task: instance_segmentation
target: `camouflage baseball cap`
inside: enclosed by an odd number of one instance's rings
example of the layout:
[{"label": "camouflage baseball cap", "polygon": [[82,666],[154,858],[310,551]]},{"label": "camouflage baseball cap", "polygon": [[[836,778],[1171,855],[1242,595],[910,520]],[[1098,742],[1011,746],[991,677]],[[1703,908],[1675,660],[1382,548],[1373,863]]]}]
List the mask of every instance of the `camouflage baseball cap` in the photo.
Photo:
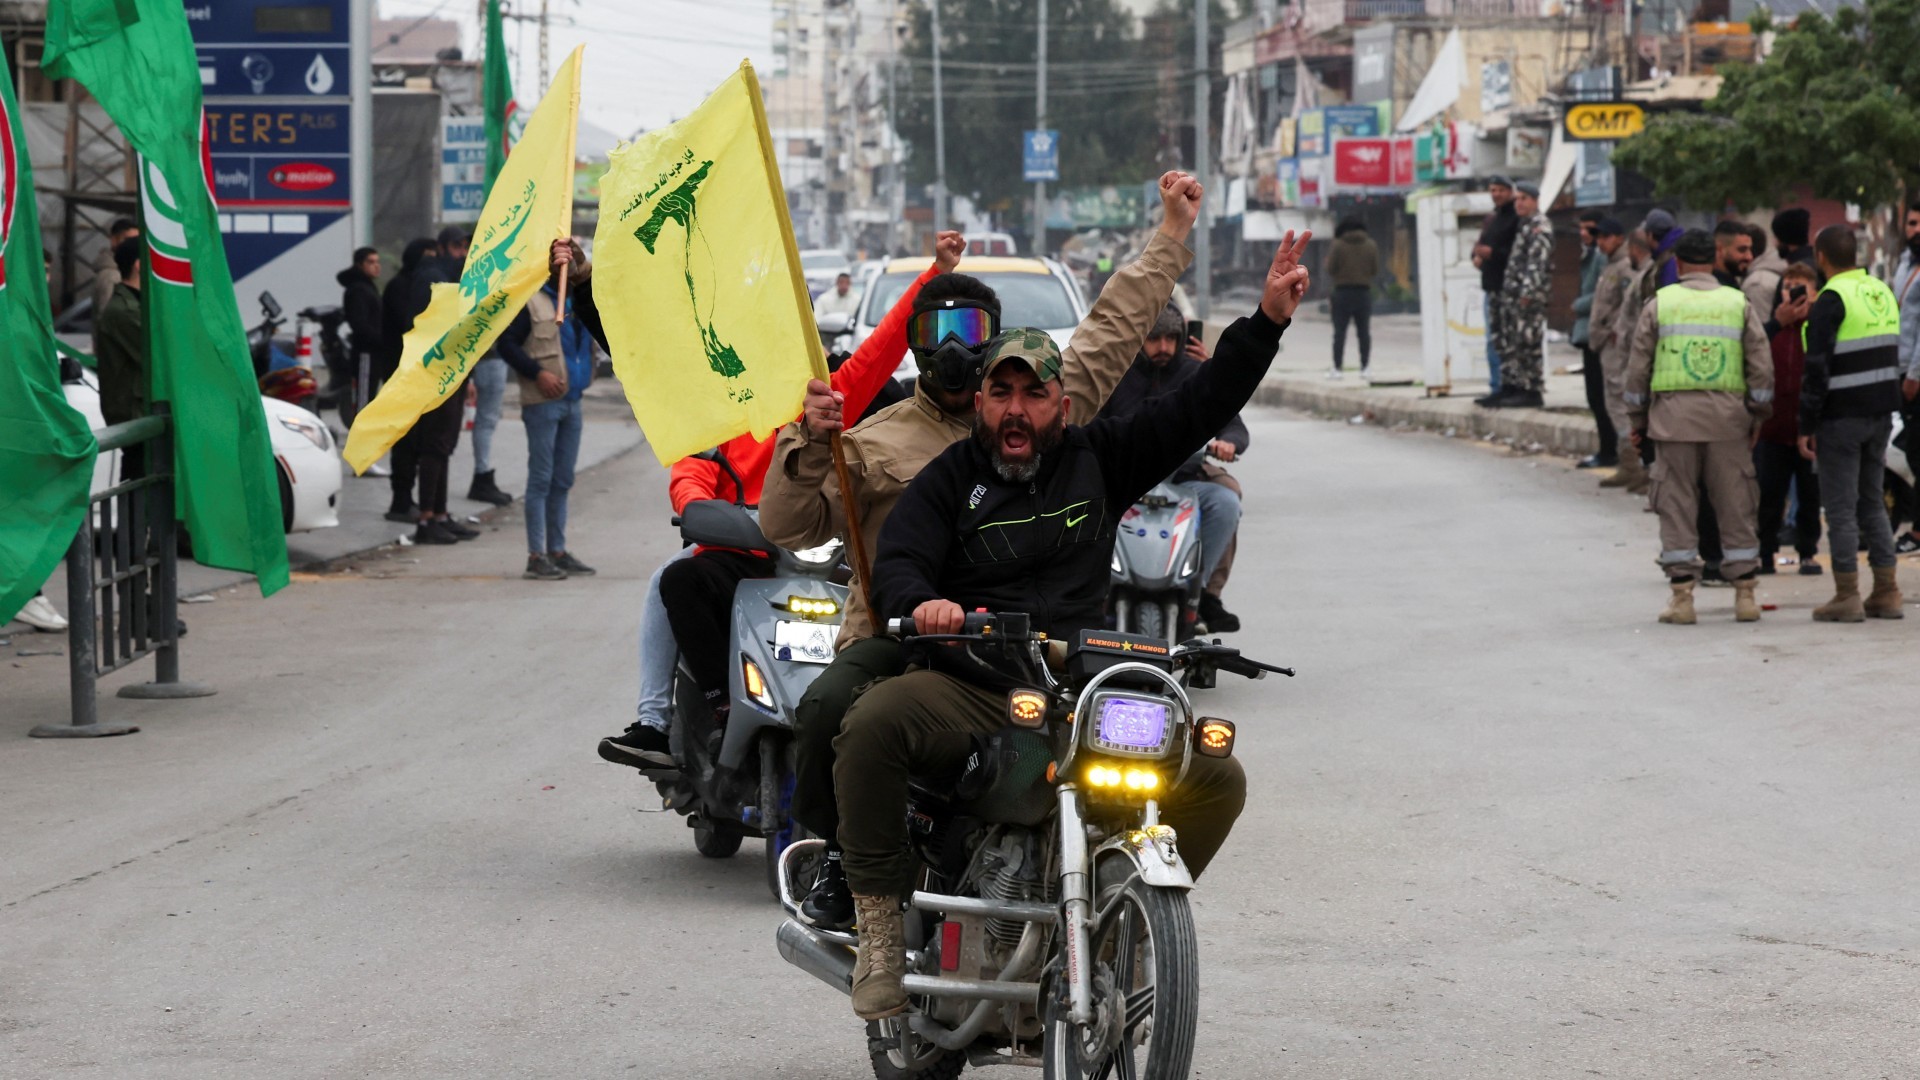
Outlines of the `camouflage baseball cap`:
[{"label": "camouflage baseball cap", "polygon": [[1032,328],[1016,328],[1003,331],[989,343],[982,368],[982,379],[987,378],[1000,363],[1011,360],[1019,360],[1031,369],[1042,382],[1059,378],[1062,361],[1060,350],[1051,337],[1043,330]]}]

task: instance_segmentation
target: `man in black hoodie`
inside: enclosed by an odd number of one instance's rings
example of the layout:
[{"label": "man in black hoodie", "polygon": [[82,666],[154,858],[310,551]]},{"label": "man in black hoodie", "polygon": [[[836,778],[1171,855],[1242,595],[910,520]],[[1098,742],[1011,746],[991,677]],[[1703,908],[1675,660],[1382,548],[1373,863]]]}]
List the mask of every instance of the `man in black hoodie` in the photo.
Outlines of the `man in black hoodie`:
[{"label": "man in black hoodie", "polygon": [[352,265],[339,273],[336,278],[343,288],[342,313],[350,335],[350,377],[353,383],[353,412],[357,412],[372,396],[372,384],[375,374],[375,356],[381,352],[382,322],[382,301],[376,284],[380,271],[380,254],[374,247],[361,247],[354,252]]},{"label": "man in black hoodie", "polygon": [[[1116,524],[1126,508],[1213,438],[1254,394],[1307,287],[1308,273],[1297,261],[1306,244],[1289,234],[1273,260],[1258,311],[1225,330],[1216,355],[1179,388],[1128,414],[1068,427],[1070,407],[1059,382],[1060,351],[1043,331],[1016,328],[997,337],[985,357],[973,437],[951,445],[920,472],[881,531],[873,582],[879,617],[912,616],[921,634],[958,633],[966,611],[1028,612],[1036,629],[1066,642],[1102,624]],[[952,777],[971,753],[975,734],[989,734],[1005,725],[1006,691],[1019,680],[971,649],[935,649],[929,659],[933,667],[881,682],[853,703],[836,742],[835,779],[846,875],[854,894],[861,943],[851,985],[854,1012],[869,1021],[905,1010],[902,899],[917,864],[907,845],[906,803],[909,777]],[[1165,811],[1194,872],[1201,871],[1223,843],[1244,801],[1245,775],[1231,758],[1194,766]]]},{"label": "man in black hoodie", "polygon": [[[412,280],[424,261],[438,257],[438,243],[430,238],[416,238],[408,243],[403,252],[401,268],[382,293],[379,348],[376,354],[375,378],[383,383],[397,371],[404,347],[403,338],[411,328],[417,311],[411,307]],[[413,493],[418,471],[418,439],[411,428],[392,448],[390,485],[392,494],[386,520],[413,523],[419,516]]]},{"label": "man in black hoodie", "polygon": [[[477,537],[480,533],[453,518],[447,510],[450,459],[457,448],[467,396],[454,387],[443,403],[421,417],[409,433],[415,440],[420,487],[418,525],[413,537],[414,543],[446,545]],[[433,284],[459,282],[472,234],[455,226],[443,229],[438,237],[439,258],[423,259],[411,279],[407,299],[407,326],[429,305]]]}]

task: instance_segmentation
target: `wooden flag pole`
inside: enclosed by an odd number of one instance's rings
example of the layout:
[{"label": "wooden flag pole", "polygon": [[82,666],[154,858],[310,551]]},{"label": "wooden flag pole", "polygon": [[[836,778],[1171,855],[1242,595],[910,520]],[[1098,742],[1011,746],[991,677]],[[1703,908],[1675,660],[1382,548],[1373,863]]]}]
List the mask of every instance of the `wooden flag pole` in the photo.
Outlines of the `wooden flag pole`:
[{"label": "wooden flag pole", "polygon": [[871,567],[854,494],[852,490],[840,432],[830,434],[829,442],[840,492],[849,548],[852,558],[855,577],[870,619],[874,621],[876,633],[883,629],[878,612],[874,605],[871,588]]},{"label": "wooden flag pole", "polygon": [[556,310],[554,320],[555,325],[564,324],[568,282],[573,263],[569,262],[565,272],[560,275],[557,289]]}]

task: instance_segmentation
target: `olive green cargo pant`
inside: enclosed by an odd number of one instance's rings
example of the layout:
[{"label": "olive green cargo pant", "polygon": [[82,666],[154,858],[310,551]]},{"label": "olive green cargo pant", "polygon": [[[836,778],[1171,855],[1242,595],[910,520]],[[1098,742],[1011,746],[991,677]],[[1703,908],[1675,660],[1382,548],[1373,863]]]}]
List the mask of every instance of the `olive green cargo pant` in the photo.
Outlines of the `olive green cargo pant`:
[{"label": "olive green cargo pant", "polygon": [[834,786],[835,741],[854,697],[864,687],[876,680],[902,674],[906,668],[906,650],[898,640],[884,636],[859,640],[840,650],[832,662],[816,677],[795,708],[795,786],[790,809],[791,816],[815,836],[836,841],[839,825]]},{"label": "olive green cargo pant", "polygon": [[[835,744],[834,776],[838,799],[843,866],[854,894],[899,897],[910,891],[917,867],[916,857],[908,846],[906,814],[910,777],[945,786],[958,779],[977,735],[988,735],[1007,725],[1006,697],[940,673],[921,670],[891,679],[863,693],[848,711]],[[1194,756],[1185,780],[1161,799],[1163,822],[1175,828],[1187,867],[1197,877],[1220,850],[1245,802],[1246,777],[1237,760]]]}]

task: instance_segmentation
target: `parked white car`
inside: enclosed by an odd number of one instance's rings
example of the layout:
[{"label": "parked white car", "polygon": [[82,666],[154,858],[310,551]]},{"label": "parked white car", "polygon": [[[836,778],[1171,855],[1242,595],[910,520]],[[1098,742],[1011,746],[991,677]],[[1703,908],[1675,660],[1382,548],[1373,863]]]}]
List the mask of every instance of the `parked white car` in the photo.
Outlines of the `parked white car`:
[{"label": "parked white car", "polygon": [[[286,532],[299,532],[338,526],[338,499],[343,485],[342,462],[333,435],[321,418],[304,408],[273,398],[261,397],[278,476],[283,526]],[[81,413],[95,430],[105,426],[96,373],[86,369],[79,380],[62,385],[69,404]],[[120,477],[119,451],[98,455],[91,489],[96,494],[116,484]]]},{"label": "parked white car", "polygon": [[[1078,324],[1088,312],[1080,290],[1063,265],[1051,259],[986,256],[964,258],[958,271],[976,278],[993,289],[1001,304],[1002,327],[1034,327],[1044,329],[1064,351]],[[853,345],[863,343],[912,282],[932,264],[930,257],[889,259],[869,284],[853,329]],[[906,352],[894,376],[909,385],[918,376],[917,367],[910,350]]]},{"label": "parked white car", "polygon": [[810,297],[816,298],[833,285],[840,274],[853,274],[853,266],[846,254],[836,249],[810,249],[800,252],[801,267],[809,290]]}]

